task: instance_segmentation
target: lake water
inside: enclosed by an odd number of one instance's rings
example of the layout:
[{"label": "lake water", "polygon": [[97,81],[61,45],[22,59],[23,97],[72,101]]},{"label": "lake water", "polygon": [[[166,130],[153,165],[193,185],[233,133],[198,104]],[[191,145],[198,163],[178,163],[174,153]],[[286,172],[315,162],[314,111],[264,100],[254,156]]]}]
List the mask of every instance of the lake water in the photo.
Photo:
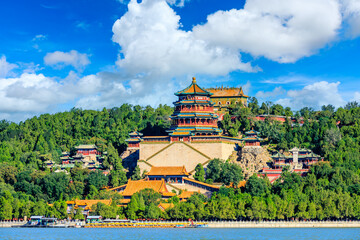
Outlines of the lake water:
[{"label": "lake water", "polygon": [[251,239],[267,240],[274,239],[297,239],[302,240],[329,239],[342,239],[347,240],[356,239],[360,239],[360,228],[345,229],[339,228],[328,229],[324,228],[280,229],[216,229],[212,228],[194,229],[148,229],[142,228],[134,229],[108,228],[97,229],[99,228],[65,229],[40,229],[18,228],[0,228],[0,239],[13,240],[23,239],[26,240],[45,240],[82,239],[86,240],[99,239],[111,240],[112,239],[142,239],[157,240],[188,239],[213,240],[242,239],[246,240]]}]

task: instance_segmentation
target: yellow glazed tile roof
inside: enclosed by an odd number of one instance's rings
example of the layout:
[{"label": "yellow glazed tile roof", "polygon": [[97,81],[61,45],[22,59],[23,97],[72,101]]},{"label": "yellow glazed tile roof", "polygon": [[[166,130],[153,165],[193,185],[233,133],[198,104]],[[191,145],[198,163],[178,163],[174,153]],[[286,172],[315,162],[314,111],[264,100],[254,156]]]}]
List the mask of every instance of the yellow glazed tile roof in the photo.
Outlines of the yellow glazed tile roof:
[{"label": "yellow glazed tile roof", "polygon": [[149,172],[146,174],[149,176],[169,176],[184,175],[188,175],[190,174],[186,171],[185,166],[163,166],[159,167],[153,166]]},{"label": "yellow glazed tile roof", "polygon": [[193,194],[198,193],[195,191],[183,191],[182,193],[177,196],[181,199],[186,199],[190,198]]},{"label": "yellow glazed tile roof", "polygon": [[67,206],[68,205],[74,205],[75,209],[76,208],[79,206],[85,206],[85,208],[86,210],[91,209],[92,206],[95,205],[100,202],[106,205],[110,205],[112,201],[111,199],[107,200],[84,200],[66,201]]},{"label": "yellow glazed tile roof", "polygon": [[211,88],[213,89],[208,89],[206,90],[212,93],[213,93],[212,98],[221,97],[232,97],[239,96],[248,97],[243,92],[242,88]]},{"label": "yellow glazed tile roof", "polygon": [[157,206],[163,211],[164,211],[168,209],[169,208],[173,208],[174,206],[174,204],[172,203],[161,203]]},{"label": "yellow glazed tile roof", "polygon": [[150,181],[142,180],[134,181],[130,179],[125,189],[122,193],[123,196],[131,196],[135,193],[147,188],[152,189],[156,192],[157,192],[163,195],[164,194],[169,192],[166,187],[165,182],[164,180],[156,180]]}]

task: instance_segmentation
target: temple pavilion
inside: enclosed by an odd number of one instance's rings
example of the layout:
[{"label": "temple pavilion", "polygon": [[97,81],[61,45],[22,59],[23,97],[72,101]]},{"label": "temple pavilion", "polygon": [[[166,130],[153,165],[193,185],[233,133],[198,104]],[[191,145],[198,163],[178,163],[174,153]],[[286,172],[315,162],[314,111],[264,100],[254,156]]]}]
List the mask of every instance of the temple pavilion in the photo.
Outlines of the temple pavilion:
[{"label": "temple pavilion", "polygon": [[260,133],[254,130],[252,130],[245,132],[245,134],[246,136],[241,139],[245,142],[245,146],[260,146],[260,143],[262,139],[259,137],[258,136]]},{"label": "temple pavilion", "polygon": [[168,190],[165,182],[164,179],[151,181],[143,180],[138,180],[136,181],[129,179],[128,183],[120,186],[109,189],[107,190],[120,193],[124,198],[125,199],[131,199],[131,196],[137,192],[138,192],[145,189],[152,189],[156,192],[161,194],[162,198],[163,199],[167,199],[171,197],[176,195],[177,194],[171,192]]},{"label": "temple pavilion", "polygon": [[136,149],[140,147],[140,142],[142,141],[141,137],[144,135],[141,133],[136,131],[129,133],[130,138],[125,140],[128,142],[128,149]]},{"label": "temple pavilion", "polygon": [[211,95],[210,99],[216,104],[214,106],[215,112],[220,113],[224,113],[228,112],[231,105],[238,105],[247,106],[247,102],[248,96],[244,94],[242,87],[219,87],[215,88],[211,88],[205,89],[213,94]]},{"label": "temple pavilion", "polygon": [[168,183],[183,183],[183,178],[188,177],[190,174],[186,171],[185,166],[165,166],[157,167],[153,166],[149,172],[145,174],[149,180],[159,180],[163,179]]},{"label": "temple pavilion", "polygon": [[305,176],[310,169],[311,165],[313,165],[324,160],[324,158],[308,149],[303,149],[305,148],[300,149],[295,147],[287,152],[286,153],[282,152],[278,152],[272,156],[273,162],[267,167],[262,169],[261,175],[265,175],[269,178],[270,182],[273,182],[280,177],[284,167],[288,166],[290,171],[300,174],[301,176]]},{"label": "temple pavilion", "polygon": [[178,101],[174,102],[175,108],[173,115],[171,116],[172,124],[168,131],[172,141],[189,141],[192,136],[219,135],[221,132],[217,125],[218,119],[218,115],[214,113],[214,103],[210,99],[211,93],[198,86],[194,77],[192,83],[185,89],[175,93],[178,97]]},{"label": "temple pavilion", "polygon": [[[128,148],[121,156],[123,160],[127,165],[132,167],[139,166],[141,172],[148,172],[147,176],[149,180],[155,179],[164,179],[168,181],[184,184],[188,183],[197,186],[204,187],[200,184],[186,180],[188,176],[181,174],[181,176],[174,173],[170,174],[166,172],[158,175],[149,175],[152,167],[185,167],[190,175],[195,171],[195,168],[200,162],[205,168],[211,159],[217,158],[222,159],[228,159],[237,149],[242,140],[239,138],[224,136],[218,126],[219,115],[214,112],[214,103],[211,99],[212,93],[199,86],[195,78],[193,78],[191,84],[184,89],[175,93],[178,98],[174,103],[174,111],[171,117],[171,125],[166,131],[168,134],[164,136],[143,136],[138,132],[132,132],[127,140],[128,144]],[[199,190],[196,187],[195,191]]]}]

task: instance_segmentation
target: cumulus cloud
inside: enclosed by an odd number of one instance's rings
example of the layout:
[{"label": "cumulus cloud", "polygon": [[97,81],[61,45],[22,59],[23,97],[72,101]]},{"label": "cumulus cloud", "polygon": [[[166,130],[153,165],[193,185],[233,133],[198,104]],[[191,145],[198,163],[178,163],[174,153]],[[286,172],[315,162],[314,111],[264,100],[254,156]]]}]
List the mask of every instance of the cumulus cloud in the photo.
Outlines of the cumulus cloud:
[{"label": "cumulus cloud", "polygon": [[[81,107],[87,109],[101,109],[104,107],[115,107],[125,102],[133,104],[149,104],[156,105],[162,103],[170,103],[174,100],[173,92],[178,89],[178,85],[174,86],[178,82],[167,82],[165,77],[161,78],[162,83],[154,86],[152,81],[146,76],[129,79],[117,73],[102,72],[95,75],[79,76],[79,73],[71,71],[66,78],[62,79],[48,77],[43,74],[37,74],[35,70],[38,68],[31,63],[32,67],[22,66],[20,67],[28,69],[17,76],[0,77],[0,115],[0,119],[4,118],[19,121],[23,120],[31,116],[46,112],[53,112],[64,104],[73,104],[77,107]],[[7,62],[4,56],[1,62],[11,65],[12,64]]]},{"label": "cumulus cloud", "polygon": [[324,105],[331,104],[337,107],[344,106],[345,102],[339,92],[338,87],[341,82],[330,83],[326,81],[320,81],[306,86],[300,90],[289,90],[287,93],[287,98],[283,98],[276,101],[276,103],[280,104],[284,106],[288,106],[292,108],[297,110],[302,108],[311,106],[317,109]]},{"label": "cumulus cloud", "polygon": [[209,45],[206,41],[196,38],[191,31],[187,32],[179,29],[180,25],[180,18],[166,2],[165,0],[143,0],[140,4],[136,0],[132,0],[128,6],[128,12],[113,24],[113,41],[117,43],[121,46],[121,57],[117,62],[118,66],[133,75],[140,74],[154,74],[167,75],[171,77],[187,74],[192,74],[196,73],[201,74],[224,75],[235,70],[254,71],[250,64],[241,62],[239,52],[219,46]]},{"label": "cumulus cloud", "polygon": [[45,57],[44,58],[44,62],[46,65],[50,65],[60,69],[66,66],[70,65],[79,70],[83,69],[86,65],[90,64],[90,61],[87,54],[82,54],[75,50],[71,50],[70,52],[66,52],[56,51],[51,53],[47,53]]},{"label": "cumulus cloud", "polygon": [[78,97],[82,97],[96,93],[101,85],[101,80],[95,75],[90,75],[80,78],[75,73],[71,72],[68,77],[60,81],[56,79],[47,77],[42,74],[30,73],[24,73],[17,77],[0,78],[0,102],[2,103],[0,106],[0,111],[2,114],[31,113],[39,113],[51,110],[53,106],[71,101]]},{"label": "cumulus cloud", "polygon": [[[127,81],[117,74],[101,73],[97,75],[101,80],[101,88],[98,88],[97,93],[83,97],[76,102],[76,107],[79,107],[87,109],[100,109],[104,107],[113,107],[118,106],[122,103],[127,103],[137,105],[150,105],[155,106],[161,104],[174,102],[175,98],[173,93],[179,90],[179,82],[184,82],[182,78],[175,82],[165,78],[157,79],[158,83],[154,84],[153,76],[146,76],[139,78],[134,78]],[[113,80],[117,78],[117,82]],[[186,81],[188,85],[190,81]]]},{"label": "cumulus cloud", "polygon": [[248,0],[242,10],[233,9],[229,11],[220,11],[208,16],[207,21],[204,25],[195,26],[193,30],[196,37],[217,45],[227,46],[240,51],[249,53],[255,57],[262,56],[281,63],[287,63],[294,62],[303,57],[310,56],[317,50],[327,44],[337,36],[337,32],[341,25],[341,15],[339,11],[339,3],[335,0]]},{"label": "cumulus cloud", "polygon": [[17,67],[17,66],[18,65],[14,64],[7,62],[5,55],[4,57],[3,55],[0,59],[0,78],[3,77],[9,76],[8,75],[12,72],[10,71]]}]

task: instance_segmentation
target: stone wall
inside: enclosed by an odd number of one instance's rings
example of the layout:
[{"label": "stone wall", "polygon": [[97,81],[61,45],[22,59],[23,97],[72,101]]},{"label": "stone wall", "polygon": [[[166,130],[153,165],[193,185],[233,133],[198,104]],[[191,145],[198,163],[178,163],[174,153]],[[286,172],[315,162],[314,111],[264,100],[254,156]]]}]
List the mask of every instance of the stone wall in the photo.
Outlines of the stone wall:
[{"label": "stone wall", "polygon": [[141,143],[140,146],[140,151],[139,160],[146,160],[151,156],[162,149],[170,145],[169,143]]},{"label": "stone wall", "polygon": [[150,144],[148,143],[140,145],[140,155],[138,163],[142,173],[144,170],[149,171],[152,166],[185,166],[188,172],[193,171],[198,163],[206,164],[210,159],[218,158],[226,160],[232,154],[236,147],[235,143],[214,142],[204,143],[193,143],[176,142],[169,144],[157,144],[159,143]]},{"label": "stone wall", "polygon": [[235,147],[236,147],[234,143],[229,143],[224,142],[220,143],[190,143],[191,146],[204,153],[210,157],[211,159],[216,158],[227,160],[232,153],[235,149]]}]

